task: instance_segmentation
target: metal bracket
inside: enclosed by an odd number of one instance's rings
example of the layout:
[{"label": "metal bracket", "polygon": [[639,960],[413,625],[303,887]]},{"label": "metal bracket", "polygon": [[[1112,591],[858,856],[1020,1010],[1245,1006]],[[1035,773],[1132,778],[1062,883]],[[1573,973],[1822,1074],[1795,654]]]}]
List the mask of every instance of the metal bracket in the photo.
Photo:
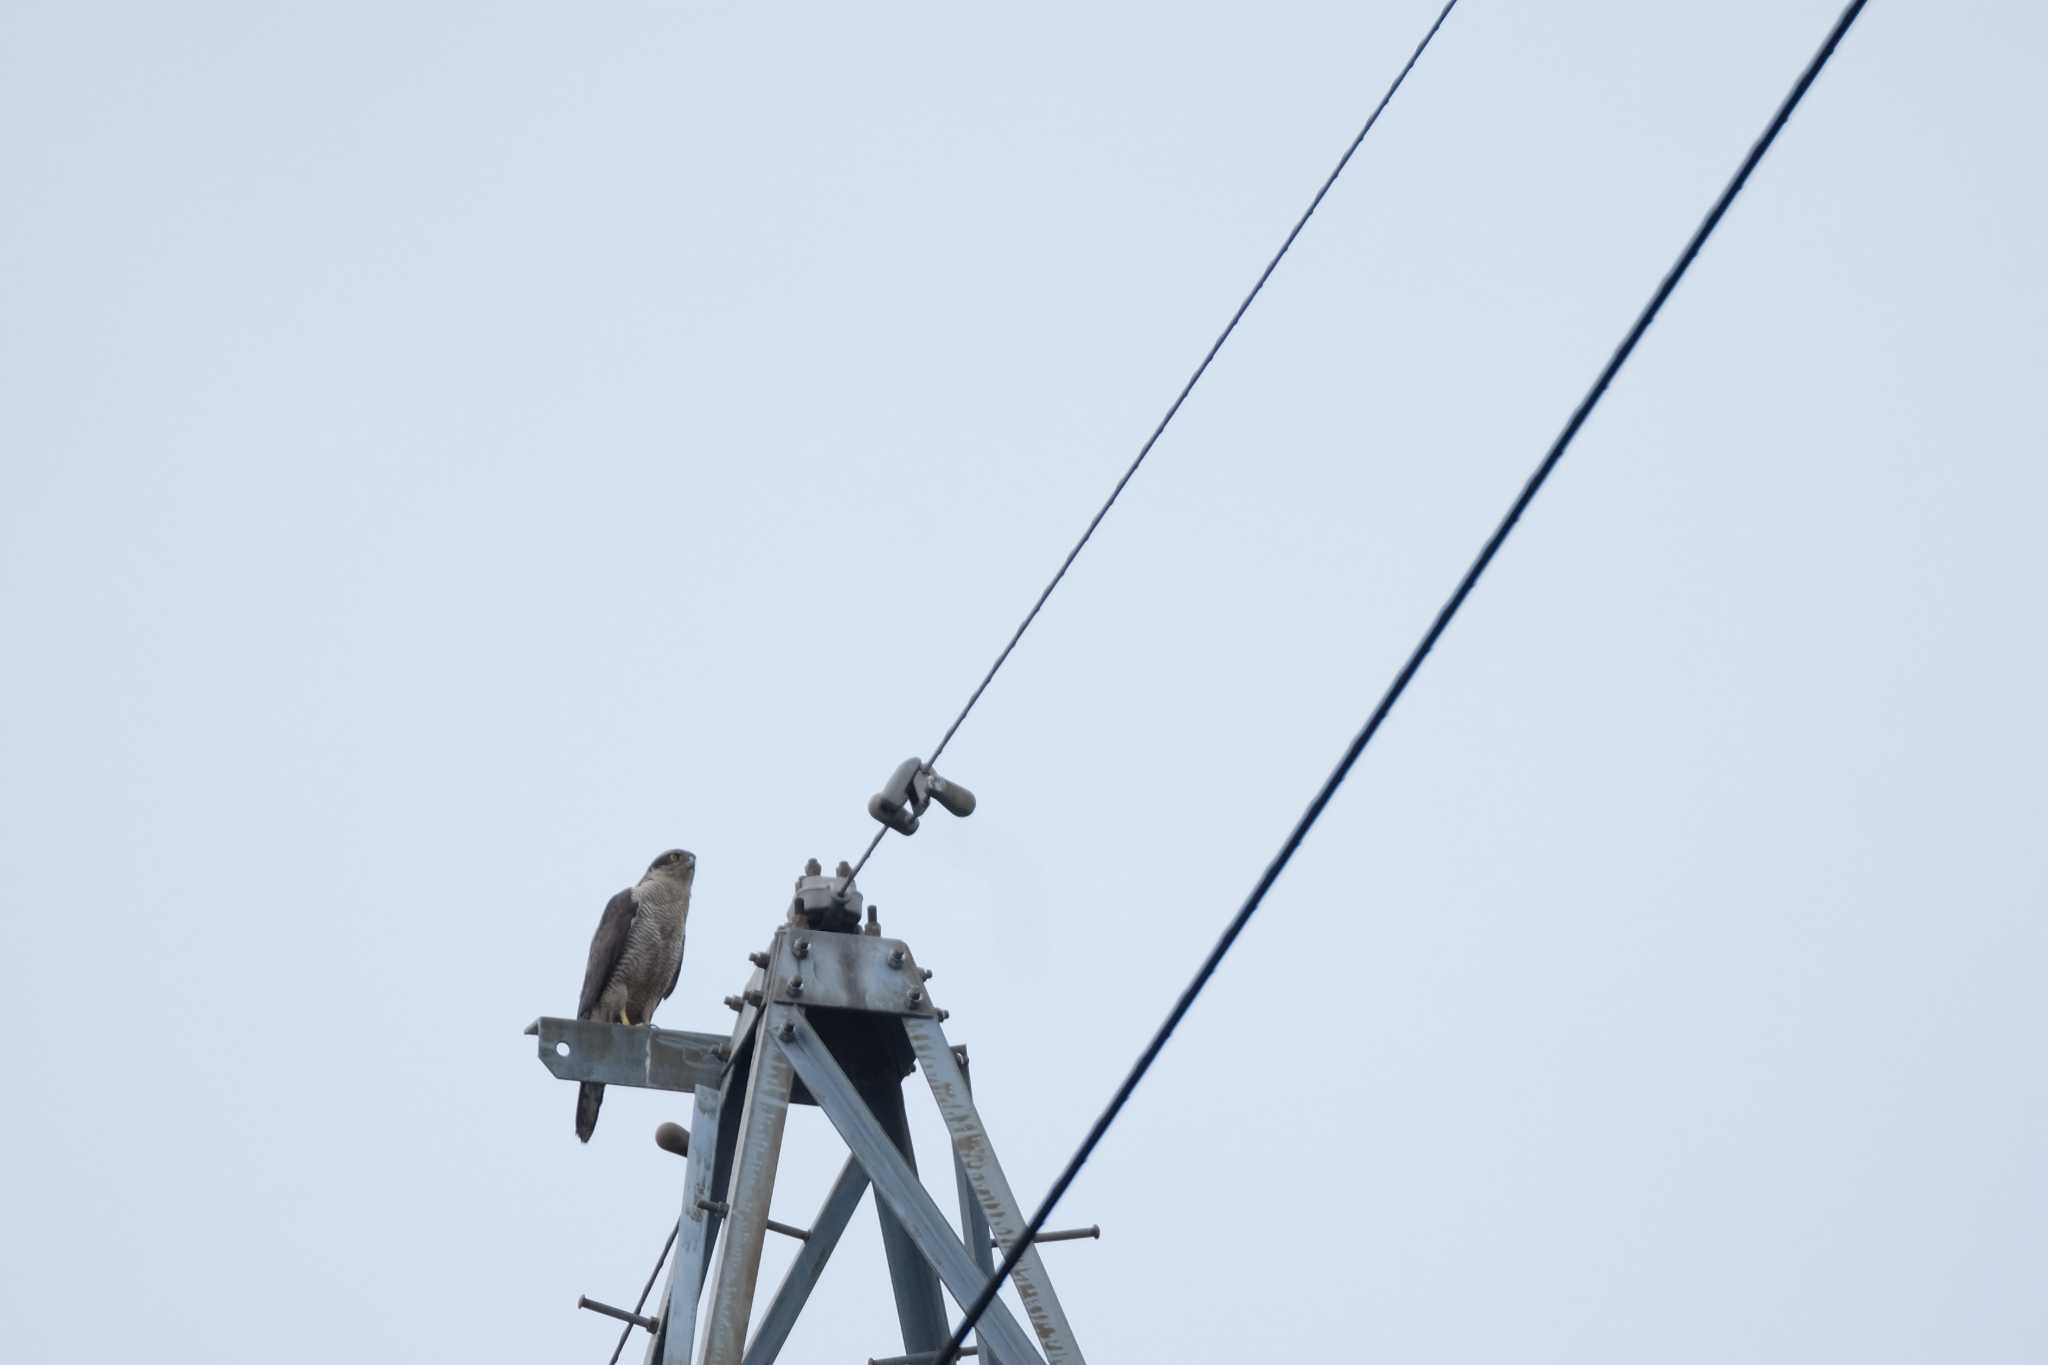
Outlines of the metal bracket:
[{"label": "metal bracket", "polygon": [[869,1013],[930,1017],[937,1013],[927,990],[927,974],[918,966],[904,942],[882,937],[786,928],[778,931],[772,952],[765,1002],[846,1009]]},{"label": "metal bracket", "polygon": [[543,1016],[526,1027],[525,1034],[538,1037],[539,1059],[556,1078],[689,1093],[702,1085],[718,1086],[724,1070],[727,1040],[720,1035]]}]

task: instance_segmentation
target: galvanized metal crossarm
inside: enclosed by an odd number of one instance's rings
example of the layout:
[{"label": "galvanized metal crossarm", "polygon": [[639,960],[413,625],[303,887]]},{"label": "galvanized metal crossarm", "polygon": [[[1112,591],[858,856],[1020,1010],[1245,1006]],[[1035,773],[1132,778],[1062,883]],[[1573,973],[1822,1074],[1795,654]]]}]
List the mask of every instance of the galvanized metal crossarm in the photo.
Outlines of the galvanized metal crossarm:
[{"label": "galvanized metal crossarm", "polygon": [[525,1034],[538,1037],[538,1055],[551,1074],[559,1079],[690,1093],[702,1085],[718,1086],[730,1048],[724,1035],[542,1016],[527,1027]]}]

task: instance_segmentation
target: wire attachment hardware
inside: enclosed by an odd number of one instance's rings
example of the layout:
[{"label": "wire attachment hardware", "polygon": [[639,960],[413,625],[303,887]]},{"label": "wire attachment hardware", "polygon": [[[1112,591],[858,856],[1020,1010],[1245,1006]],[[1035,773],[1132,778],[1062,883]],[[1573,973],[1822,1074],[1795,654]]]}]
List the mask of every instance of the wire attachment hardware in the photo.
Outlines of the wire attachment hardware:
[{"label": "wire attachment hardware", "polygon": [[945,779],[920,758],[913,756],[899,765],[881,791],[875,794],[868,803],[869,814],[880,823],[907,836],[915,833],[925,812],[934,801],[955,816],[963,818],[973,813],[977,803],[974,794],[962,785]]},{"label": "wire attachment hardware", "polygon": [[634,1325],[652,1333],[659,1329],[659,1320],[639,1313],[626,1310],[580,1295],[577,1302],[577,1309],[589,1311],[629,1324],[629,1328]]}]

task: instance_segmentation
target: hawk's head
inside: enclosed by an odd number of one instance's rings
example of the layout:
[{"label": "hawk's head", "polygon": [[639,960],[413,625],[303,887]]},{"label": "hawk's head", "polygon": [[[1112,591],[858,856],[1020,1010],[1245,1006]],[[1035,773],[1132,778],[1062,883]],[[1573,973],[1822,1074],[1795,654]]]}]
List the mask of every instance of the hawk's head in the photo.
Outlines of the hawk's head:
[{"label": "hawk's head", "polygon": [[671,849],[658,856],[650,865],[644,879],[662,879],[686,886],[693,880],[696,861],[694,854],[680,849]]}]

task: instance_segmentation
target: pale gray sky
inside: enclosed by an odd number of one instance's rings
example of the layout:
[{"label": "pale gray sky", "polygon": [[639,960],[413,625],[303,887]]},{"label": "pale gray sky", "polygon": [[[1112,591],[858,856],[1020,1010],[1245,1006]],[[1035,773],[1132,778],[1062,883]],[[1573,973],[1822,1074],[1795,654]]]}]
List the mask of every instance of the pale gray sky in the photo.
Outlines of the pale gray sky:
[{"label": "pale gray sky", "polygon": [[[866,797],[902,756],[926,751],[1425,26],[1437,0],[1346,6],[125,5],[8,0],[0,24],[0,993],[9,1015],[0,1338],[9,1361],[603,1362],[613,1333],[574,1298],[632,1299],[673,1216],[681,1166],[647,1140],[675,1102],[615,1091],[590,1149],[520,1028],[571,1006],[602,902],[672,843],[702,858],[687,964],[660,1023],[717,1029],[801,862],[859,850]],[[2017,0],[1876,1],[1058,1217],[1105,1233],[1046,1256],[1094,1361],[2021,1362],[2048,1357],[2048,855],[2042,835],[2048,266],[2041,164],[2048,16]],[[878,853],[866,888],[929,965],[1015,1184],[1035,1201],[1834,16],[1836,0],[1466,2],[948,756],[983,808]],[[864,1211],[787,1359],[823,1365],[894,1349],[885,1282]],[[838,1158],[807,1110],[791,1123],[778,1216],[805,1221]]]}]

